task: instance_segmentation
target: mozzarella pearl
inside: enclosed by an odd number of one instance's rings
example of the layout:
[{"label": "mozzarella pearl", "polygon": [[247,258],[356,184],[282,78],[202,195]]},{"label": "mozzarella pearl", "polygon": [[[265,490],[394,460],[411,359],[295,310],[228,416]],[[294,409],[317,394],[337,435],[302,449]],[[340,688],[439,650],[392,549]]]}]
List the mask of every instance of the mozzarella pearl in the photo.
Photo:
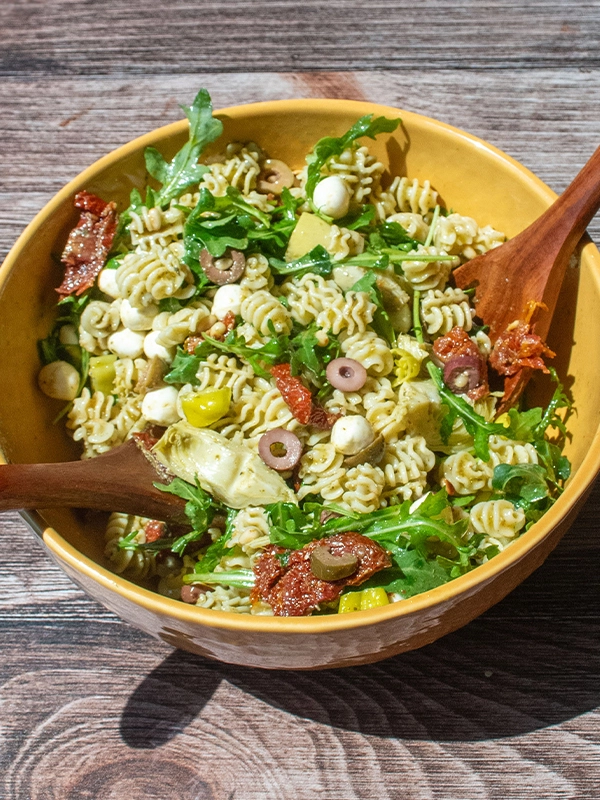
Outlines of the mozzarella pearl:
[{"label": "mozzarella pearl", "polygon": [[345,183],[341,177],[334,175],[325,178],[320,181],[315,188],[313,195],[313,203],[322,213],[335,219],[345,216],[348,212],[350,200],[350,193]]},{"label": "mozzarella pearl", "polygon": [[108,340],[108,349],[120,358],[138,358],[143,353],[144,339],[144,334],[127,329],[122,329],[112,334]]},{"label": "mozzarella pearl", "polygon": [[116,280],[116,269],[107,269],[105,268],[99,273],[97,281],[98,287],[103,293],[114,299],[120,297],[120,292]]},{"label": "mozzarella pearl", "polygon": [[339,288],[344,292],[350,290],[354,284],[364,276],[366,271],[362,268],[352,265],[341,267],[335,267],[332,272],[333,279]]},{"label": "mozzarella pearl", "polygon": [[163,426],[167,426],[177,422],[180,418],[177,407],[178,390],[172,386],[167,386],[148,393],[144,397],[142,404],[142,415],[149,422]]},{"label": "mozzarella pearl", "polygon": [[79,339],[77,329],[72,325],[68,324],[62,326],[59,331],[59,340],[61,344],[66,345],[79,345]]},{"label": "mozzarella pearl", "polygon": [[238,284],[228,284],[220,287],[215,294],[212,307],[211,312],[218,320],[222,320],[229,311],[236,316],[240,314],[243,297],[243,288]]},{"label": "mozzarella pearl", "polygon": [[175,348],[167,348],[162,345],[158,344],[157,339],[160,335],[162,331],[156,330],[150,332],[145,336],[143,346],[144,353],[148,359],[155,357],[157,357],[168,363],[169,363],[173,360],[175,352]]},{"label": "mozzarella pearl", "polygon": [[375,435],[370,423],[363,417],[358,415],[344,416],[335,422],[331,431],[331,441],[337,451],[345,455],[354,455],[362,450],[374,441]]},{"label": "mozzarella pearl", "polygon": [[141,308],[133,308],[128,300],[124,299],[120,306],[120,315],[123,325],[133,331],[146,331],[152,328],[154,318],[158,313],[158,308],[155,304]]},{"label": "mozzarella pearl", "polygon": [[70,364],[64,361],[58,360],[44,366],[41,370],[38,376],[38,383],[41,390],[48,396],[55,399],[67,401],[71,401],[77,396],[80,380],[80,376],[77,370]]}]

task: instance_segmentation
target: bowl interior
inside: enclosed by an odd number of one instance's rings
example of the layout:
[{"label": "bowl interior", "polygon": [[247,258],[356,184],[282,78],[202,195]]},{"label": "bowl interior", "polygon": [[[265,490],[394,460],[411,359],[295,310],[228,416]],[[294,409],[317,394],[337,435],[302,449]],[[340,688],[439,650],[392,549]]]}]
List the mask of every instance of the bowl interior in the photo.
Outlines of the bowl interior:
[{"label": "bowl interior", "polygon": [[[368,142],[372,152],[387,164],[391,173],[429,181],[440,194],[446,206],[514,236],[536,218],[554,200],[554,194],[543,183],[516,162],[485,143],[448,126],[414,114],[365,103],[345,101],[282,101],[227,109],[219,115],[225,124],[223,138],[211,147],[214,153],[231,140],[254,140],[274,158],[282,159],[295,168],[302,166],[305,155],[320,137],[343,133],[365,112],[402,117],[403,122],[396,132]],[[187,123],[182,122],[159,129],[125,146],[96,163],[70,183],[43,209],[17,242],[0,271],[0,370],[5,382],[0,397],[0,457],[13,462],[61,461],[79,457],[77,447],[68,439],[62,422],[52,423],[64,404],[47,399],[37,388],[36,377],[40,366],[35,343],[51,329],[57,296],[54,289],[61,282],[60,253],[77,216],[72,207],[72,195],[83,188],[126,206],[131,188],[144,186],[147,179],[143,157],[143,148],[151,143],[170,158],[186,139]],[[581,252],[578,265],[568,271],[548,342],[557,353],[555,366],[572,394],[576,409],[569,422],[571,437],[566,450],[574,468],[570,486],[562,499],[565,510],[583,493],[597,472],[599,445],[593,444],[600,424],[600,382],[595,380],[593,365],[598,362],[600,344],[600,317],[596,310],[600,301],[600,257],[595,247],[588,243]],[[43,519],[80,552],[103,565],[101,526],[97,519],[78,513],[54,510],[42,512]],[[536,381],[530,392],[536,398],[548,397],[549,384]],[[496,559],[511,558],[506,552]],[[537,527],[551,524],[544,519]]]}]

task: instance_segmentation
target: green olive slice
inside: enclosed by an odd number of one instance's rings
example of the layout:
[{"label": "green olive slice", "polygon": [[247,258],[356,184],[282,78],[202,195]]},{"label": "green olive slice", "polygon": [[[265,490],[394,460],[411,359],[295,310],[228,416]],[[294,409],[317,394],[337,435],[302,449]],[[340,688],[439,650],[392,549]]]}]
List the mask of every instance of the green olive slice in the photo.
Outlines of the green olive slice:
[{"label": "green olive slice", "polygon": [[316,577],[322,580],[333,581],[347,577],[356,571],[358,564],[358,559],[353,553],[346,553],[338,556],[331,553],[326,546],[320,545],[311,553],[310,562],[311,570]]}]

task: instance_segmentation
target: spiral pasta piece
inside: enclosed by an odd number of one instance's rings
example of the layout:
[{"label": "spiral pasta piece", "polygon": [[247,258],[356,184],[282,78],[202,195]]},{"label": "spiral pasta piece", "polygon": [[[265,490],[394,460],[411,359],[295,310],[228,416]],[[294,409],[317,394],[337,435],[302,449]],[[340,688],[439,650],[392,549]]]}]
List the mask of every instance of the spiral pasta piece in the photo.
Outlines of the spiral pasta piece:
[{"label": "spiral pasta piece", "polygon": [[93,355],[101,355],[108,352],[108,338],[121,326],[120,311],[121,300],[117,299],[111,303],[98,300],[93,300],[88,303],[81,314],[79,329],[79,341],[82,347]]},{"label": "spiral pasta piece", "polygon": [[167,348],[174,347],[184,342],[187,337],[208,329],[211,324],[210,310],[203,304],[194,305],[183,308],[169,316],[156,339],[157,344]]},{"label": "spiral pasta piece", "polygon": [[433,468],[435,464],[435,455],[427,446],[425,439],[421,436],[408,436],[387,446],[381,465],[385,479],[385,485],[382,496],[392,505],[402,500],[416,499],[422,495],[427,482],[427,475]]},{"label": "spiral pasta piece", "polygon": [[144,527],[150,521],[146,518],[115,512],[109,516],[105,533],[105,555],[110,562],[114,572],[138,579],[149,578],[156,574],[156,554],[144,551],[122,548],[118,544],[128,535],[137,531],[134,541],[138,545],[146,542]]},{"label": "spiral pasta piece", "polygon": [[385,376],[393,370],[394,364],[394,357],[387,343],[373,331],[367,330],[363,333],[356,333],[345,338],[341,343],[341,349],[345,356],[354,359],[363,365],[368,372],[376,376]]},{"label": "spiral pasta piece", "polygon": [[474,530],[478,533],[482,533],[495,538],[495,543],[500,544],[499,539],[512,540],[524,526],[526,521],[525,515],[522,509],[516,507],[509,501],[505,499],[500,499],[477,503],[473,506],[469,514],[470,520]]},{"label": "spiral pasta piece", "polygon": [[320,494],[325,501],[336,502],[342,497],[344,490],[343,483],[346,471],[343,465],[343,457],[330,442],[323,442],[316,445],[302,456],[299,474],[301,485],[298,491],[300,501],[309,494]]},{"label": "spiral pasta piece", "polygon": [[369,513],[379,508],[379,502],[385,481],[383,470],[376,466],[367,463],[348,469],[343,482],[343,493],[338,504],[355,513]]},{"label": "spiral pasta piece", "polygon": [[242,301],[241,310],[242,319],[253,326],[263,336],[273,336],[271,325],[277,334],[287,334],[291,331],[292,321],[290,314],[283,304],[267,290],[258,290]]},{"label": "spiral pasta piece", "polygon": [[174,242],[164,247],[155,242],[146,250],[139,248],[125,255],[116,272],[115,279],[121,296],[128,299],[132,307],[137,308],[145,307],[163,299],[171,298],[184,299],[192,294],[195,288],[193,276],[189,269],[180,259],[183,253],[181,242]]},{"label": "spiral pasta piece", "polygon": [[412,181],[405,177],[396,177],[391,184],[389,191],[394,195],[398,211],[404,213],[408,212],[425,216],[437,206],[438,197],[438,193],[432,189],[430,182],[426,179],[421,185],[416,177]]},{"label": "spiral pasta piece", "polygon": [[430,289],[423,296],[421,303],[421,315],[429,335],[446,335],[453,327],[460,327],[467,332],[471,330],[473,312],[469,304],[468,296],[459,288],[446,287],[443,291]]},{"label": "spiral pasta piece", "polygon": [[158,207],[150,208],[143,207],[138,211],[132,211],[129,229],[132,244],[136,247],[141,245],[144,250],[150,250],[155,244],[164,247],[182,238],[185,219],[184,212],[173,203],[170,208],[163,210]]},{"label": "spiral pasta piece", "polygon": [[[427,261],[409,260],[402,262],[402,267],[405,277],[415,290],[423,291],[441,288],[448,280],[452,268],[460,263],[456,256],[453,260]],[[446,256],[446,252],[431,246],[426,247],[421,245],[410,253],[432,256]]]}]

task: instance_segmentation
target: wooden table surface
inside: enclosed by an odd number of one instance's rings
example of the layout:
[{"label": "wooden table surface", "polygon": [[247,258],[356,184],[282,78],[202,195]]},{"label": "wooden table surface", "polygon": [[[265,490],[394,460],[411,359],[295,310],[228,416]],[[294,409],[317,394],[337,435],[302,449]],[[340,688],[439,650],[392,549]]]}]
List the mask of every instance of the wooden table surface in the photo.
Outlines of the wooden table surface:
[{"label": "wooden table surface", "polygon": [[[83,594],[52,564],[16,512],[0,517],[3,553],[0,580],[0,798],[8,800],[136,800],[140,798],[191,800],[350,800],[496,800],[595,798],[600,797],[600,484],[565,538],[543,567],[504,601],[465,628],[426,648],[370,666],[312,674],[258,671],[221,665],[172,649],[131,628]],[[23,227],[63,184],[104,153],[155,127],[180,118],[177,102],[189,102],[200,85],[209,88],[216,107],[258,100],[306,96],[363,98],[431,115],[487,139],[526,165],[559,192],[600,144],[600,3],[547,0],[422,0],[418,2],[321,0],[177,0],[149,2],[109,0],[4,0],[0,5],[0,258],[4,256]],[[1,375],[0,392],[10,388],[10,376]],[[600,233],[600,218],[590,230]]]}]

